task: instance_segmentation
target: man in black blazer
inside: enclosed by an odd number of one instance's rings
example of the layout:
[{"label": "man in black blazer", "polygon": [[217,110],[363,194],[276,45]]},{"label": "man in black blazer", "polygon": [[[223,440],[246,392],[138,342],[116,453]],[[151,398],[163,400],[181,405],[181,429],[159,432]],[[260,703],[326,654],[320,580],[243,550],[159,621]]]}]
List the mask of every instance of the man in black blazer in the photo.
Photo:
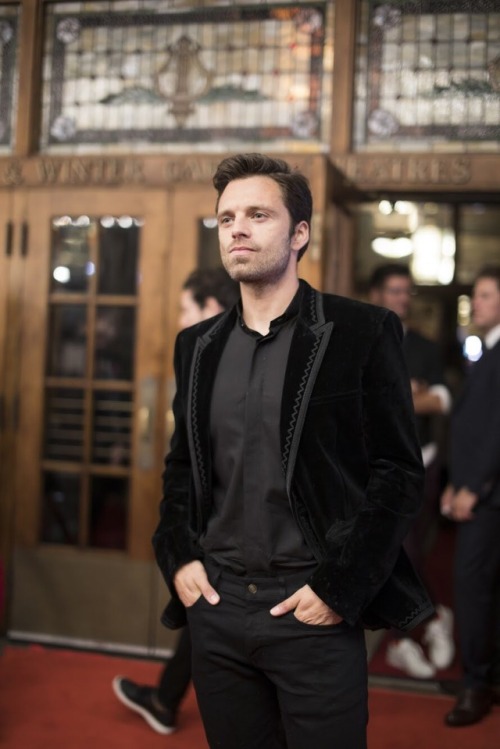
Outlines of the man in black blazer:
[{"label": "man in black blazer", "polygon": [[306,179],[282,160],[245,153],[222,160],[213,179],[218,196],[216,204],[222,263],[240,286],[241,302],[228,313],[179,333],[174,358],[177,388],[174,404],[175,430],[165,464],[161,519],[153,540],[157,559],[173,597],[162,620],[174,628],[189,620],[193,650],[193,678],[209,744],[220,749],[281,749],[291,747],[362,749],[366,746],[367,674],[363,627],[412,627],[430,615],[432,607],[400,544],[420,506],[423,471],[415,428],[410,387],[401,352],[401,326],[397,316],[385,310],[316,291],[297,277],[297,262],[308,246],[313,199]]},{"label": "man in black blazer", "polygon": [[462,690],[452,711],[446,715],[445,722],[450,726],[463,726],[477,722],[489,712],[493,701],[500,697],[500,684],[491,681],[500,677],[493,669],[494,645],[500,636],[499,608],[496,601],[500,582],[500,267],[483,268],[476,279],[473,292],[473,322],[484,335],[484,353],[467,377],[463,393],[457,401],[452,415],[450,455],[450,482],[441,499],[442,512],[458,523],[454,573],[455,609],[464,677]]}]

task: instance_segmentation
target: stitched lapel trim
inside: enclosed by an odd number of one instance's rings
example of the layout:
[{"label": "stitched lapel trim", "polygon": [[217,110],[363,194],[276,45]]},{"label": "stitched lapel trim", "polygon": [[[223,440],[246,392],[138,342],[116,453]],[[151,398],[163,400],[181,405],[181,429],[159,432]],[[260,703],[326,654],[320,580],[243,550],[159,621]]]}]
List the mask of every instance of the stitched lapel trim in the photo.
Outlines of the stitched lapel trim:
[{"label": "stitched lapel trim", "polygon": [[[284,395],[282,407],[282,422],[285,426],[282,455],[282,465],[286,478],[287,491],[289,492],[299,444],[311,394],[334,326],[334,322],[325,322],[321,294],[306,286],[305,309],[304,319],[299,318],[291,344],[289,362],[285,379]],[[288,416],[286,410],[291,409]]]}]

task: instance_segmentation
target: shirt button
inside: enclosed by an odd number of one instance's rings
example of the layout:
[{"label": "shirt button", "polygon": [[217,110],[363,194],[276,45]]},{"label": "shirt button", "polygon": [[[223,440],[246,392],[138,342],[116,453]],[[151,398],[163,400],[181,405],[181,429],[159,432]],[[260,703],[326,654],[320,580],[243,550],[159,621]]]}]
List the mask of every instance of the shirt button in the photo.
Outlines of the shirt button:
[{"label": "shirt button", "polygon": [[248,592],[255,594],[257,591],[257,587],[254,583],[250,583],[247,588]]}]

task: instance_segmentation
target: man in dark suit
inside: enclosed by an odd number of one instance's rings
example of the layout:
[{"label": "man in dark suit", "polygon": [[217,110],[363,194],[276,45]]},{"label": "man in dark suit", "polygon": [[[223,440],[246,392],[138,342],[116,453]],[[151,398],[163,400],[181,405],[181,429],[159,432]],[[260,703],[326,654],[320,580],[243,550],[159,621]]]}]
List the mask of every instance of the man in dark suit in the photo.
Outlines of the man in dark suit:
[{"label": "man in dark suit", "polygon": [[406,629],[425,619],[433,609],[400,544],[420,506],[423,471],[415,429],[410,388],[401,352],[401,326],[398,317],[386,310],[315,291],[297,276],[297,262],[308,246],[313,201],[307,180],[285,162],[254,153],[223,159],[214,176],[221,256],[228,273],[240,283],[241,302],[227,314],[179,333],[175,350],[176,394],[174,402],[175,430],[165,464],[161,519],[154,538],[156,557],[173,596],[162,620],[174,628],[189,620],[193,650],[193,678],[209,744],[220,749],[278,749],[309,746],[324,749],[361,749],[366,746],[367,674],[363,627],[397,626]]},{"label": "man in dark suit", "polygon": [[463,686],[453,710],[446,715],[445,722],[450,726],[465,726],[479,721],[490,711],[492,703],[500,698],[499,673],[494,668],[495,641],[500,638],[500,622],[497,601],[500,578],[500,267],[488,267],[479,273],[473,289],[473,322],[484,335],[484,353],[467,378],[463,392],[452,413],[450,456],[450,482],[441,499],[442,512],[458,523],[454,573],[455,608],[464,677]]},{"label": "man in dark suit", "polygon": [[[397,314],[404,326],[403,352],[410,378],[418,433],[426,475],[424,489],[424,507],[405,540],[405,549],[428,589],[433,594],[432,581],[426,578],[424,570],[424,551],[431,526],[438,515],[439,497],[442,487],[440,483],[440,461],[436,436],[436,419],[448,413],[451,406],[451,395],[445,383],[441,352],[437,344],[410,326],[412,297],[414,288],[413,280],[409,267],[401,263],[386,263],[376,267],[371,276],[369,284],[369,301],[391,310]],[[433,677],[437,669],[447,669],[453,660],[455,652],[453,633],[453,613],[449,607],[439,602],[436,606],[436,615],[426,626],[422,640],[427,650],[428,657],[419,643],[402,633],[394,632],[392,641],[388,644],[386,655],[387,662],[393,667],[400,669],[414,678],[424,679]]]}]

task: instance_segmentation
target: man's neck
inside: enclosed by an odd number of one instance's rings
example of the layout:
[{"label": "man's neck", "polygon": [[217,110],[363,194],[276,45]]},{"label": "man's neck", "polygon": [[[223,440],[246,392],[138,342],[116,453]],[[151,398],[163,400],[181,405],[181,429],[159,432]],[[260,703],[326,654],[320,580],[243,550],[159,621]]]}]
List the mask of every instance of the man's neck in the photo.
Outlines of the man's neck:
[{"label": "man's neck", "polygon": [[271,321],[282,315],[289,306],[299,287],[299,282],[296,275],[290,278],[282,279],[276,284],[261,285],[257,284],[241,284],[241,294],[243,314],[243,318],[247,327],[258,332],[262,335],[266,335],[269,331]]},{"label": "man's neck", "polygon": [[484,334],[484,340],[486,348],[491,349],[500,339],[500,322],[498,324],[491,328],[486,332]]}]

